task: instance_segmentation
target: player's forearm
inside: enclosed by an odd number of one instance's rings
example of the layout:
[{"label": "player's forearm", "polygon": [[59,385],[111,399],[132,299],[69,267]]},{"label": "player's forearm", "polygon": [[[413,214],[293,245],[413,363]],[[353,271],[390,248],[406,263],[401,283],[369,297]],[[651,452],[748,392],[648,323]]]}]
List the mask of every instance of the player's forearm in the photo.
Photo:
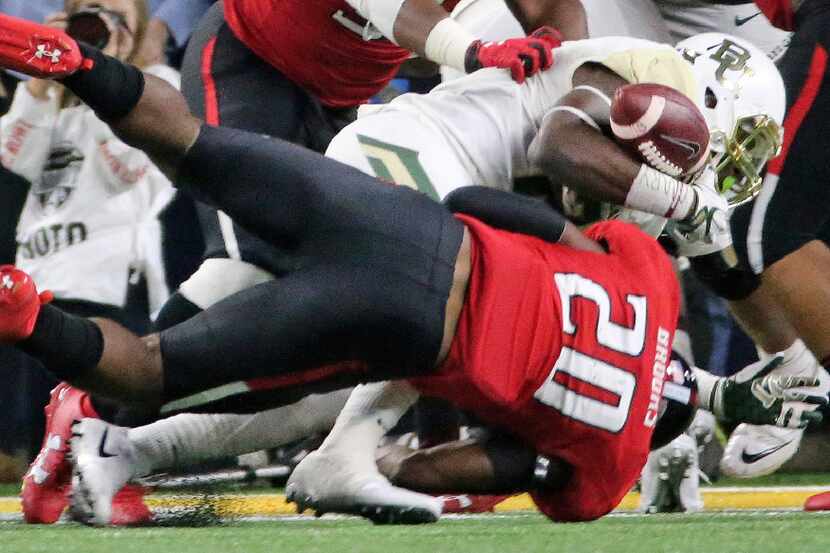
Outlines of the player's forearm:
[{"label": "player's forearm", "polygon": [[496,438],[484,441],[467,440],[452,442],[424,450],[418,450],[407,453],[398,451],[379,461],[379,467],[395,485],[427,493],[457,492],[462,493],[510,493],[529,490],[533,483],[536,454],[512,440]]},{"label": "player's forearm", "polygon": [[635,160],[615,142],[597,130],[584,123],[569,112],[557,112],[551,118],[551,124],[543,128],[529,150],[529,162],[555,182],[568,187],[588,197],[671,219],[684,220],[693,215],[697,204],[697,194],[692,187]]},{"label": "player's forearm", "polygon": [[416,53],[420,56],[426,56],[425,44],[430,31],[442,20],[448,18],[448,12],[433,0],[405,0],[401,6],[394,24],[394,38],[399,45]]},{"label": "player's forearm", "polygon": [[583,234],[561,214],[540,200],[508,192],[480,186],[469,186],[455,190],[444,199],[445,204],[453,212],[472,216],[496,228],[513,232],[531,235],[553,243],[560,243],[576,249],[599,252],[603,251],[600,245]]},{"label": "player's forearm", "polygon": [[583,39],[588,37],[587,19],[581,0],[505,0],[505,2],[521,25],[526,33],[530,33],[542,26],[550,26],[560,31],[564,39],[569,40]]},{"label": "player's forearm", "polygon": [[[549,178],[559,184],[567,186],[591,198],[619,205],[624,204],[632,182],[636,178],[640,163],[636,163],[609,139],[599,132],[574,119],[570,121],[550,121],[550,125],[544,125],[529,151],[529,158],[531,165],[537,167]],[[562,119],[570,116],[558,113],[548,119]]]}]

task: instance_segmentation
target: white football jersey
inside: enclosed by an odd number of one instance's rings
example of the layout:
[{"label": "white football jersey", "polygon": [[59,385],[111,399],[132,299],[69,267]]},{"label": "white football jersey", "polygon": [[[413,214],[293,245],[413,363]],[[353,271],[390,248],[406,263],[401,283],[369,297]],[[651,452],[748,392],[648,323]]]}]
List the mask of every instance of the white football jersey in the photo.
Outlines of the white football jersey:
[{"label": "white football jersey", "polygon": [[[172,195],[172,185],[141,151],[127,146],[85,105],[61,109],[54,93],[49,100],[35,99],[22,84],[18,88],[10,111],[2,120],[0,134],[3,165],[29,180],[31,188],[17,227],[18,250],[16,264],[34,278],[39,288],[52,290],[57,298],[81,300],[118,306],[124,306],[131,270],[141,271],[145,262],[158,264],[160,260],[147,260],[145,253],[159,251],[149,243],[161,240],[156,216]],[[152,287],[163,286],[163,279],[148,283]],[[164,295],[154,291],[156,302]],[[168,71],[163,76],[174,78]]]},{"label": "white football jersey", "polygon": [[[561,97],[572,89],[572,75],[577,68],[590,61],[604,64],[630,82],[655,82],[670,85],[694,97],[696,86],[690,67],[673,48],[648,41],[623,37],[610,37],[583,41],[568,42],[555,51],[556,62],[553,67],[528,79],[524,85],[518,85],[512,80],[508,71],[500,69],[484,69],[462,78],[440,85],[427,94],[405,94],[384,105],[364,106],[360,111],[359,120],[396,113],[409,113],[418,118],[422,125],[437,133],[476,183],[497,188],[510,188],[513,178],[537,172],[529,165],[527,151],[545,116]],[[371,126],[368,119],[365,126]]]}]

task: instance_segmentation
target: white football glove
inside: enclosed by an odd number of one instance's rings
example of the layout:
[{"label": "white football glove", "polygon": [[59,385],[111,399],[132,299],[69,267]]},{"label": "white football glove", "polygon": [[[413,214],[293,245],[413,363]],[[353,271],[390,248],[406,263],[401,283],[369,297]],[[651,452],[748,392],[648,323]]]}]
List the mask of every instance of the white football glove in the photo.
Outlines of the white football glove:
[{"label": "white football glove", "polygon": [[724,249],[732,244],[732,240],[729,222],[729,207],[726,198],[715,189],[716,174],[712,168],[707,168],[695,182],[694,189],[697,195],[697,202],[694,215],[689,219],[681,221],[669,221],[666,230],[676,244],[678,256],[692,257],[710,254]]}]

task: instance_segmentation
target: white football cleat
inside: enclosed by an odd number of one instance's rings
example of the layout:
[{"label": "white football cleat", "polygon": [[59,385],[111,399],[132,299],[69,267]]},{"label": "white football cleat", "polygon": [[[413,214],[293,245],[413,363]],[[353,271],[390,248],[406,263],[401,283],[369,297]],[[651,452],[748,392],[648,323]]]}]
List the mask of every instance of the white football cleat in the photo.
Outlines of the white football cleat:
[{"label": "white football cleat", "polygon": [[704,509],[699,487],[698,446],[696,440],[687,434],[682,434],[674,440],[661,448],[651,452],[641,475],[640,511],[646,513],[685,512],[696,512]]},{"label": "white football cleat", "polygon": [[[758,426],[741,423],[733,432],[728,440],[720,466],[724,475],[741,478],[752,478],[773,473],[791,458],[798,450],[804,431],[800,429],[781,428],[774,426]],[[772,371],[772,374],[781,374],[797,376],[818,377],[820,382],[820,390],[826,395],[830,387],[830,376],[806,347],[801,339],[794,342],[788,349],[780,353],[784,358],[782,364]]]},{"label": "white football cleat", "polygon": [[781,428],[773,426],[759,426],[742,423],[732,432],[726,446],[720,465],[722,473],[727,476],[741,478],[752,478],[770,474],[776,471],[792,457],[798,450],[803,434],[803,430],[797,429]]},{"label": "white football cleat", "polygon": [[113,498],[134,475],[134,457],[131,444],[127,436],[128,429],[110,424],[98,419],[86,418],[72,426],[73,436],[70,443],[71,455],[73,461],[72,492],[70,503],[70,514],[74,519],[87,524],[99,526],[111,524],[112,520],[112,512]]},{"label": "white football cleat", "polygon": [[286,499],[297,504],[298,513],[310,508],[319,516],[328,513],[341,513],[362,516],[377,524],[418,524],[436,522],[441,515],[443,502],[440,498],[407,490],[393,485],[374,468],[356,466],[343,456],[317,450],[311,453],[298,464],[291,475],[286,486]]}]

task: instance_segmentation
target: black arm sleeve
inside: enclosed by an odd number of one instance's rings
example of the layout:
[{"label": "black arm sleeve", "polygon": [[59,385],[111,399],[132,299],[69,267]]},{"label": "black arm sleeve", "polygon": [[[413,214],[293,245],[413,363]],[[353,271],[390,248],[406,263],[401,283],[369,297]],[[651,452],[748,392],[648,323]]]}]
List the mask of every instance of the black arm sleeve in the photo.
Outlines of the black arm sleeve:
[{"label": "black arm sleeve", "polygon": [[453,213],[468,215],[498,229],[531,235],[550,242],[558,242],[563,234],[567,222],[566,218],[542,201],[517,194],[480,186],[469,186],[456,189],[445,198],[444,203]]},{"label": "black arm sleeve", "polygon": [[0,264],[11,264],[15,262],[17,246],[16,241],[16,228],[30,188],[29,182],[24,178],[0,166],[0,208]]}]

